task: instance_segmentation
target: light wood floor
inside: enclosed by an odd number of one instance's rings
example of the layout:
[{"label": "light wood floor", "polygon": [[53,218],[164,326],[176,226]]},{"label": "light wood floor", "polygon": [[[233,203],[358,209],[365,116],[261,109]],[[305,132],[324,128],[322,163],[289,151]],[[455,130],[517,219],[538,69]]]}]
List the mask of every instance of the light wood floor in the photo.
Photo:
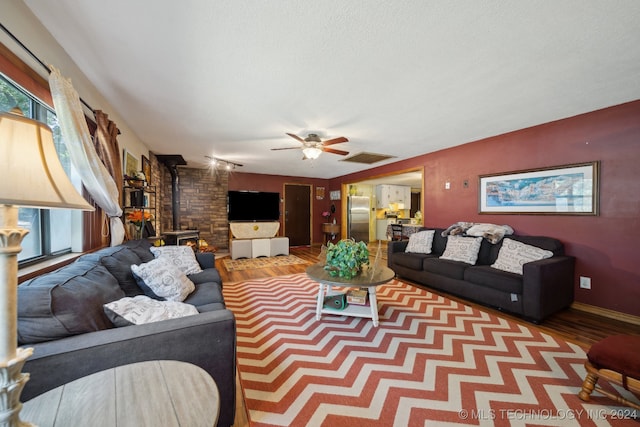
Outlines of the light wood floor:
[{"label": "light wood floor", "polygon": [[[587,349],[594,343],[608,336],[618,334],[627,334],[640,335],[640,326],[622,321],[601,316],[572,308],[567,309],[546,319],[542,324],[536,325],[513,316],[442,293],[403,279],[404,281],[429,290],[435,293],[443,294],[450,298],[523,324],[529,327],[536,327],[545,332],[581,346]],[[257,269],[234,272],[228,272],[220,259],[216,259],[216,265],[224,283],[236,282],[240,281],[300,273],[304,273],[309,264],[302,264],[272,268]],[[237,384],[236,415],[234,427],[249,427],[239,383]],[[320,251],[320,247],[300,247],[291,249],[291,254],[298,256],[311,264],[317,262]]]}]

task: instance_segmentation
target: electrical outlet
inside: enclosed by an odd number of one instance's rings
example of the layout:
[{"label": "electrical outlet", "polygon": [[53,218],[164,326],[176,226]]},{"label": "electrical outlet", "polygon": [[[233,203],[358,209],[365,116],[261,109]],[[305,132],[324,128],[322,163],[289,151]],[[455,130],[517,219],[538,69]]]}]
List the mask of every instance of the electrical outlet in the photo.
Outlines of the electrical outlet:
[{"label": "electrical outlet", "polygon": [[590,277],[580,276],[580,288],[585,289],[591,289],[591,279]]},{"label": "electrical outlet", "polygon": [[445,184],[445,189],[448,189],[446,190],[450,189],[450,182],[447,181]]}]

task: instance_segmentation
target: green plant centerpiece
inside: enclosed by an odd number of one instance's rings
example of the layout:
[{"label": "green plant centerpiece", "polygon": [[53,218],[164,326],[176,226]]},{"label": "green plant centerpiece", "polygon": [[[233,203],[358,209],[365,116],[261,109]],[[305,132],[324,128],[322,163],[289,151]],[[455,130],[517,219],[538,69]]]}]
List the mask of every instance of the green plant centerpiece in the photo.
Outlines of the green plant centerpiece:
[{"label": "green plant centerpiece", "polygon": [[367,246],[364,242],[356,242],[351,239],[344,239],[334,244],[330,242],[327,244],[326,257],[326,264],[324,269],[327,270],[330,276],[343,278],[349,280],[358,275],[362,270],[363,265],[369,265],[369,253]]}]

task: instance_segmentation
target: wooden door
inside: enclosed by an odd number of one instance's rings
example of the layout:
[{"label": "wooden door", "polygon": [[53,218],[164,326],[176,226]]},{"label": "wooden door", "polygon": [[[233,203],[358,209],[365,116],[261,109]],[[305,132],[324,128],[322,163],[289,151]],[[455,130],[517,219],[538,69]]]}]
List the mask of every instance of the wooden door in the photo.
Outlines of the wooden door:
[{"label": "wooden door", "polygon": [[311,185],[289,184],[285,184],[284,196],[285,200],[284,225],[284,230],[285,236],[289,238],[290,246],[306,246],[311,244]]}]

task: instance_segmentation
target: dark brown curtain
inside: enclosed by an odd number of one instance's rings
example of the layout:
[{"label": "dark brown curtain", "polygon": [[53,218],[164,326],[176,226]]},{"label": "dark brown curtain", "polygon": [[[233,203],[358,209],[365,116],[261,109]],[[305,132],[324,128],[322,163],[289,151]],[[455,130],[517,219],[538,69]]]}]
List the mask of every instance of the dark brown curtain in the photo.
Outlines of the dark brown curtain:
[{"label": "dark brown curtain", "polygon": [[108,115],[100,110],[95,110],[95,115],[97,127],[96,133],[95,144],[96,151],[118,186],[120,195],[122,192],[122,163],[119,146],[117,141],[118,129],[116,125],[113,121],[109,120]]},{"label": "dark brown curtain", "polygon": [[[122,192],[122,164],[117,136],[119,132],[115,123],[109,119],[107,114],[100,110],[95,110],[94,113],[96,121],[95,125],[96,127],[93,140],[96,152],[117,185],[120,199]],[[105,216],[101,211],[100,217],[94,216],[90,222],[89,239],[93,242],[85,242],[89,249],[109,244],[109,235],[108,231],[109,223]]]}]

